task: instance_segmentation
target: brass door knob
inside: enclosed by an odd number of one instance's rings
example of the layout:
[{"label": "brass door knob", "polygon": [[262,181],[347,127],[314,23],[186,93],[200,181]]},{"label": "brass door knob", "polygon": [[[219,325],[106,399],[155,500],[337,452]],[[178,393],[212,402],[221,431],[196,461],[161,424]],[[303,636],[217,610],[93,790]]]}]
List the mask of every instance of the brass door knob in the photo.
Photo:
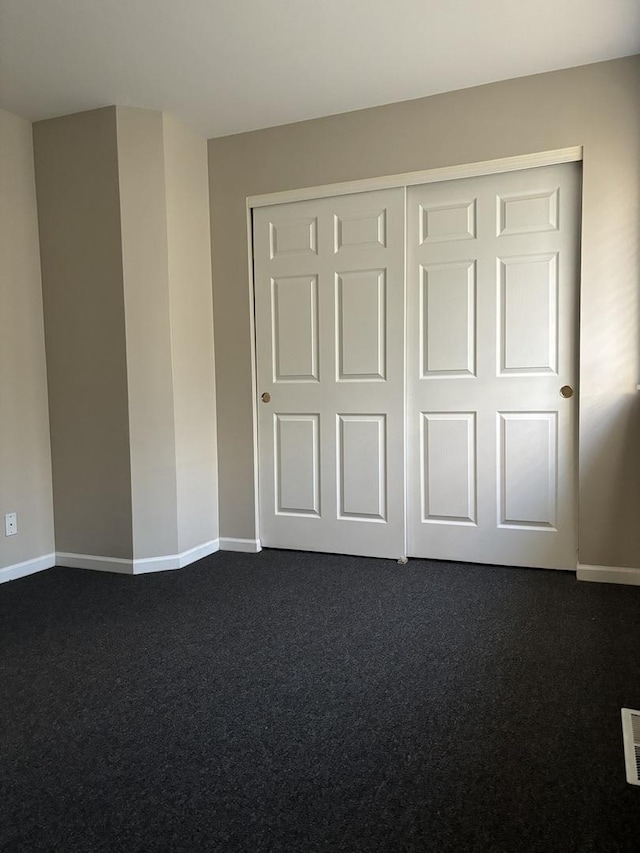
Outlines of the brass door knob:
[{"label": "brass door knob", "polygon": [[271,399],[271,397],[269,392],[264,392],[261,396],[261,400],[265,403],[269,403]]},{"label": "brass door knob", "polygon": [[564,398],[571,398],[574,392],[572,387],[568,385],[564,385],[560,390],[560,395]]}]

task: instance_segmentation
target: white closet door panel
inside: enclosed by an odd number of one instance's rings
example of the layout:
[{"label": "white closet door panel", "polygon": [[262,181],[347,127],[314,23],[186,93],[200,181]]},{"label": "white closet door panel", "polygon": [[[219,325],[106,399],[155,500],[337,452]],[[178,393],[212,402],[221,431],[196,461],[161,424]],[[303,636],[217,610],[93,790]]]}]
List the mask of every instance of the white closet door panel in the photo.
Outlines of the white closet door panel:
[{"label": "white closet door panel", "polygon": [[255,300],[259,395],[267,394],[269,402],[258,400],[260,533],[263,546],[398,558],[405,553],[404,386],[404,254],[405,250],[404,189],[396,189],[262,208],[254,212]]},{"label": "white closet door panel", "polygon": [[475,309],[476,275],[475,263],[471,261],[420,266],[420,276],[421,324],[420,346],[421,354],[422,376],[473,376],[475,372]]},{"label": "white closet door panel", "polygon": [[318,381],[319,344],[318,339],[318,285],[317,274],[308,276],[283,276],[271,279],[272,313],[273,366],[273,377],[275,382],[290,381]]},{"label": "white closet door panel", "polygon": [[386,521],[387,492],[386,483],[386,415],[338,415],[338,518]]},{"label": "white closet door panel", "polygon": [[421,504],[422,510],[421,515],[422,521],[441,522],[456,524],[474,524],[476,519],[476,436],[475,413],[421,413],[421,452],[420,469],[423,475]]},{"label": "white closet door panel", "polygon": [[561,386],[576,387],[579,210],[580,174],[576,163],[408,188],[408,348],[407,352],[408,518],[409,554],[413,556],[557,568],[576,567],[575,429],[577,394],[568,400],[560,396]]},{"label": "white closet door panel", "polygon": [[512,412],[498,414],[499,422],[498,445],[498,499],[499,509],[498,522],[500,526],[514,526],[524,529],[540,527],[554,530],[557,520],[558,467],[557,462],[557,416],[555,412]]},{"label": "white closet door panel", "polygon": [[276,500],[275,510],[277,514],[320,516],[320,469],[319,418],[317,414],[295,415],[286,415],[276,414],[274,418],[274,469]]},{"label": "white closet door panel", "polygon": [[498,311],[500,316],[498,345],[500,374],[521,373],[527,374],[544,373],[557,374],[558,297],[557,280],[557,265],[558,257],[556,253],[544,253],[515,257],[499,258],[499,298]]},{"label": "white closet door panel", "polygon": [[386,362],[386,269],[338,273],[336,277],[337,331],[338,336],[337,347],[338,364],[337,381],[385,380]]}]

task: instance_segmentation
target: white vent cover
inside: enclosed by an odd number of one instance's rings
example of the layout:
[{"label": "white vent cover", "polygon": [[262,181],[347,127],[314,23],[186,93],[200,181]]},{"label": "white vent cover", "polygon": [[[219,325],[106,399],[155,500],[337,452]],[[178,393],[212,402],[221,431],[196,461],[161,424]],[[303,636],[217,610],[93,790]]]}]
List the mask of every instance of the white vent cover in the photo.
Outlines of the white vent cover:
[{"label": "white vent cover", "polygon": [[626,773],[627,781],[631,784],[636,785],[640,785],[640,711],[623,708],[621,712],[622,716],[622,722],[624,746]]}]

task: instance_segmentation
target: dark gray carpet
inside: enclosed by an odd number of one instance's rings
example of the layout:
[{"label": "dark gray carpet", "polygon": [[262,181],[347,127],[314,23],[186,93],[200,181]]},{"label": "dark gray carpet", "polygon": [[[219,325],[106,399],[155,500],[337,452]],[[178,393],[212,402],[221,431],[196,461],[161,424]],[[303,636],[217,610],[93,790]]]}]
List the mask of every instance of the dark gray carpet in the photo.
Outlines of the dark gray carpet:
[{"label": "dark gray carpet", "polygon": [[1,653],[0,664],[0,850],[5,851],[141,851],[300,851],[457,851],[640,851],[640,789],[625,784],[619,707],[640,707],[640,589],[580,583],[571,574],[414,561],[404,568],[388,561],[268,551],[258,555],[218,554],[180,572],[132,577],[59,569],[0,586]]}]

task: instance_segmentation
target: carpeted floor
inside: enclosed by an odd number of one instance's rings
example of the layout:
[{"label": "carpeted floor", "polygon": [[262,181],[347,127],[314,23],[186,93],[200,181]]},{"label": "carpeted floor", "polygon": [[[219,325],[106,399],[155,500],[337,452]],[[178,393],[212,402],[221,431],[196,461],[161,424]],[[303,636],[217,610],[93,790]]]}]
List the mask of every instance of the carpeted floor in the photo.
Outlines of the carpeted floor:
[{"label": "carpeted floor", "polygon": [[630,851],[640,851],[640,790],[625,783],[619,707],[640,707],[640,589],[580,583],[571,574],[414,561],[403,567],[387,561],[266,550],[258,555],[219,553],[181,571],[135,577],[58,569],[0,586],[0,850],[4,852],[175,851],[292,852],[465,851]]}]

